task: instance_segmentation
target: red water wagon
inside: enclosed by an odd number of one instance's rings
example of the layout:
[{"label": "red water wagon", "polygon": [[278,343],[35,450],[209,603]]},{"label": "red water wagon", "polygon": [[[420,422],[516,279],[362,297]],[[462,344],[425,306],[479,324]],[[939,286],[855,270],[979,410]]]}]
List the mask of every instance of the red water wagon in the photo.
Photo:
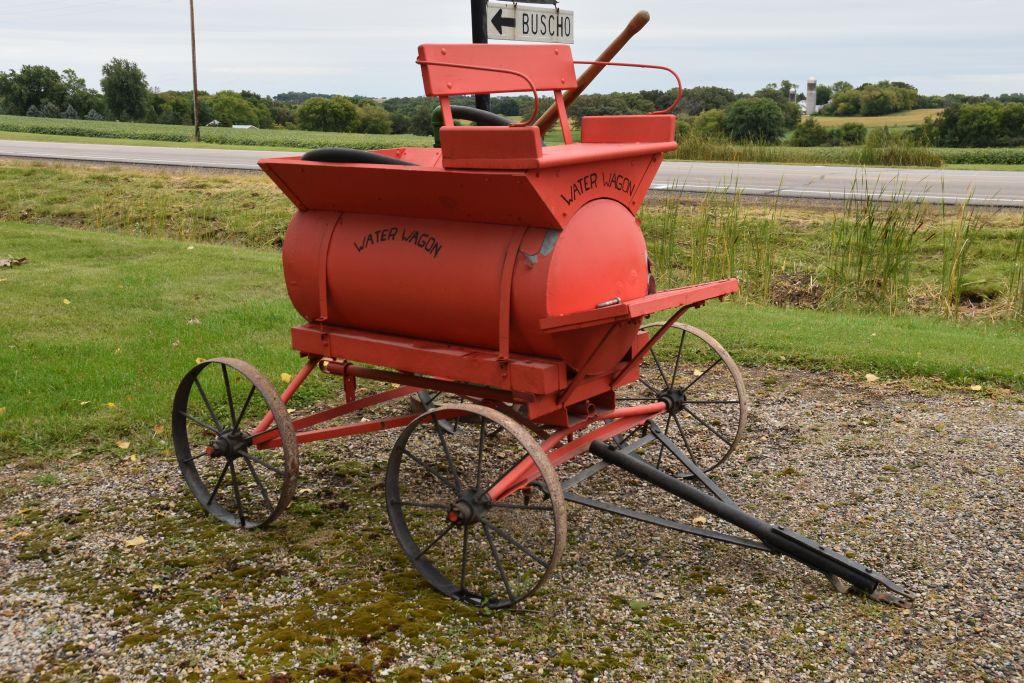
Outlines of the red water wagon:
[{"label": "red water wagon", "polygon": [[[742,379],[733,360],[707,332],[677,322],[684,311],[738,291],[735,278],[657,292],[637,214],[665,153],[676,149],[673,109],[646,115],[583,116],[574,142],[563,96],[577,88],[576,65],[568,45],[421,45],[418,57],[426,95],[439,98],[439,147],[361,151],[331,148],[259,163],[298,209],[286,232],[282,258],[289,297],[306,322],[292,329],[292,346],[307,360],[280,396],[256,370],[242,361],[220,358],[200,363],[187,373],[174,400],[173,431],[178,461],[187,484],[209,514],[235,527],[258,528],[279,516],[292,501],[298,476],[298,444],[401,427],[385,477],[385,505],[395,536],[417,570],[438,590],[472,605],[509,607],[535,592],[551,575],[566,543],[566,501],[698,536],[790,556],[828,575],[836,585],[883,598],[907,595],[889,580],[803,537],[747,516],[707,474],[733,451],[743,434],[747,408]],[[656,516],[615,497],[582,493],[611,464],[750,533],[748,537]],[[519,123],[451,103],[452,96],[522,91],[534,94],[534,114]],[[307,414],[291,414],[285,405],[314,371],[342,377],[344,402]],[[539,92],[552,91],[563,144],[545,146],[536,121]]]}]

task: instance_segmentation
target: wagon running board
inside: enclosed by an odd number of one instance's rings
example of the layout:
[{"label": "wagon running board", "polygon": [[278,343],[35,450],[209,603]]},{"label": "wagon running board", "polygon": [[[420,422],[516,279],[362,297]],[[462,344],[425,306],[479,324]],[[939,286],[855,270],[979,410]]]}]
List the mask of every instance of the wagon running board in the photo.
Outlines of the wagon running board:
[{"label": "wagon running board", "polygon": [[[888,578],[845,556],[791,530],[762,521],[746,513],[715,484],[704,471],[653,425],[649,425],[649,433],[637,442],[611,447],[601,442],[591,443],[590,452],[603,460],[563,483],[565,499],[582,505],[705,538],[777,554],[786,555],[810,568],[823,573],[839,592],[861,594],[878,601],[903,606],[908,605],[914,598],[909,591]],[[680,523],[575,494],[570,490],[607,466],[613,465],[696,506],[753,535],[760,540],[755,540]],[[711,493],[707,493],[690,484],[655,467],[632,453],[640,447],[656,439],[664,444]]]}]

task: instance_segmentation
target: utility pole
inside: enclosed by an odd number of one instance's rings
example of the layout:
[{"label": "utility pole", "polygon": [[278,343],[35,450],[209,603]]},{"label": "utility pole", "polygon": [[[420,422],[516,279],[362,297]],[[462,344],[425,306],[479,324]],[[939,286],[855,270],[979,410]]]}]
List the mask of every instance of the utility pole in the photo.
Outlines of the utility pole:
[{"label": "utility pole", "polygon": [[189,0],[191,39],[192,67],[193,92],[194,138],[196,142],[200,142],[200,128],[199,107],[198,90],[197,69],[196,50],[195,23],[194,0]]},{"label": "utility pole", "polygon": [[[487,0],[470,0],[471,6],[472,43],[484,44],[488,43],[487,19],[486,12]],[[477,109],[490,110],[490,96],[487,94],[477,94],[475,97],[475,105]]]}]

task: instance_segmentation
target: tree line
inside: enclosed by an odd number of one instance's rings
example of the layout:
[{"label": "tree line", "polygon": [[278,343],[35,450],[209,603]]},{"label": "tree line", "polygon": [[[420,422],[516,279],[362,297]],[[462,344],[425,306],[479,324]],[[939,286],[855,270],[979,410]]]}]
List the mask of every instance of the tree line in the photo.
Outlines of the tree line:
[{"label": "tree line", "polygon": [[[0,113],[35,116],[135,121],[170,124],[191,124],[193,120],[192,91],[164,91],[151,87],[143,70],[136,63],[115,57],[101,68],[100,90],[91,89],[71,68],[59,72],[47,66],[30,65],[0,73]],[[286,92],[270,97],[246,90],[200,91],[200,123],[343,132],[431,134],[436,100],[424,97],[373,98],[304,92]],[[844,81],[817,85],[817,102],[824,116],[877,116],[919,108],[945,108],[943,114],[914,131],[921,141],[945,146],[1024,145],[1024,94],[1008,94],[997,97],[960,95],[922,96],[913,85],[892,80],[855,86]],[[680,116],[679,132],[724,137],[737,141],[777,142],[788,135],[797,144],[862,144],[865,130],[853,123],[828,132],[803,119],[803,89],[787,79],[746,94],[718,86],[698,86],[686,89],[673,111]],[[678,94],[674,89],[582,95],[568,110],[577,125],[583,115],[638,114],[669,108]],[[492,111],[511,117],[527,117],[534,109],[531,95],[492,97]],[[454,104],[473,105],[471,97],[455,97]],[[540,101],[542,110],[554,102],[548,96]]]}]

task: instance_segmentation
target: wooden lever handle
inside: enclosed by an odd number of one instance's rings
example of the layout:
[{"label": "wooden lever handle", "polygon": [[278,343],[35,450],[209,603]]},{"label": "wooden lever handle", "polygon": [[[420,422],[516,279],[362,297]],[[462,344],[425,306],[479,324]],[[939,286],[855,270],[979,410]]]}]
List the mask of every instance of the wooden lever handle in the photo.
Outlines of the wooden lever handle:
[{"label": "wooden lever handle", "polygon": [[[594,61],[601,62],[613,61],[618,52],[650,21],[650,14],[646,11],[640,11],[634,16],[623,30]],[[604,68],[604,64],[591,64],[577,80],[577,87],[564,93],[565,107],[570,106],[591,83]],[[542,136],[551,128],[557,118],[557,107],[553,104],[541,115],[536,124],[540,129]]]}]

